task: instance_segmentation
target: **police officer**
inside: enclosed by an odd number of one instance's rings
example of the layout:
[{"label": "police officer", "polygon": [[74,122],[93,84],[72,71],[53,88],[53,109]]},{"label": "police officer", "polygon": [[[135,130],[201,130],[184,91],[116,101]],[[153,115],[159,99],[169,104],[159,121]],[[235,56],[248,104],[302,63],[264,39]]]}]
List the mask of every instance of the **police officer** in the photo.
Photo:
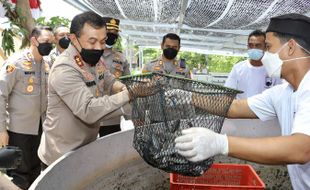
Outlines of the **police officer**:
[{"label": "police officer", "polygon": [[[119,78],[120,76],[129,75],[130,75],[129,65],[124,55],[120,52],[115,49],[113,49],[113,46],[116,42],[119,37],[119,26],[120,20],[113,18],[107,17],[103,17],[103,19],[106,24],[107,30],[107,34],[106,47],[103,54],[103,58],[105,63],[107,67],[110,71],[115,77],[115,78]],[[100,137],[109,134],[119,131],[120,131],[120,117],[117,117],[100,123],[101,127],[99,133]]]},{"label": "police officer", "polygon": [[56,57],[60,55],[69,45],[70,44],[70,40],[68,37],[69,32],[69,28],[65,26],[59,26],[54,29],[54,42],[56,46],[51,52],[49,56],[50,58],[50,68],[55,61]]},{"label": "police officer", "polygon": [[[53,34],[51,28],[47,27],[35,27],[30,35],[30,48],[19,54],[19,55],[7,60],[1,68],[0,79],[0,138],[0,146],[9,145],[18,147],[23,151],[22,164],[16,169],[8,171],[8,175],[13,178],[13,182],[22,189],[27,189],[40,173],[40,161],[37,155],[37,150],[40,141],[41,123],[44,119],[44,115],[46,111],[46,103],[47,81],[49,70],[49,64],[42,57],[49,54],[52,49]],[[8,125],[6,124],[7,118],[6,110],[9,114],[9,121]]]},{"label": "police officer", "polygon": [[116,80],[114,76],[110,73],[101,57],[105,47],[106,37],[106,27],[104,22],[100,16],[93,12],[85,12],[75,16],[72,21],[70,29],[70,35],[71,43],[67,49],[57,58],[51,70],[49,79],[48,100],[48,109],[45,121],[43,125],[43,130],[42,137],[38,152],[39,157],[42,162],[43,169],[47,166],[66,153],[82,146],[96,140],[99,130],[99,124],[101,119],[109,119],[126,113],[128,109],[129,93],[123,84]]},{"label": "police officer", "polygon": [[143,73],[150,72],[157,72],[167,74],[174,75],[187,78],[190,78],[190,70],[186,67],[185,60],[183,59],[177,60],[176,57],[180,49],[180,42],[181,40],[179,36],[173,33],[169,33],[164,36],[161,44],[161,48],[163,51],[163,53],[160,58],[156,59],[145,65],[142,71]]}]

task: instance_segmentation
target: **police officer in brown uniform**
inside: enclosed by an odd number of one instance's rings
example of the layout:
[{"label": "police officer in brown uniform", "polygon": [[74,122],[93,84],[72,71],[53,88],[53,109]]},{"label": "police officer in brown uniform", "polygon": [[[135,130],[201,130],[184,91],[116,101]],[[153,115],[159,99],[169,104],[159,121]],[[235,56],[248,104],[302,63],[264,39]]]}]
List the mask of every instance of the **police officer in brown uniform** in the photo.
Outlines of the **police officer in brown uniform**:
[{"label": "police officer in brown uniform", "polygon": [[161,44],[161,48],[163,51],[163,53],[160,58],[157,59],[152,61],[144,66],[142,71],[143,73],[150,72],[158,72],[160,73],[173,75],[187,78],[191,78],[190,70],[186,67],[185,60],[183,59],[177,60],[176,57],[180,48],[180,44],[181,40],[179,36],[173,33],[169,33],[164,36]]},{"label": "police officer in brown uniform", "polygon": [[39,157],[43,163],[44,168],[69,151],[74,150],[97,139],[100,120],[122,115],[128,110],[129,94],[125,86],[114,77],[108,70],[102,58],[106,40],[106,27],[104,22],[100,16],[93,12],[85,12],[74,17],[71,24],[70,33],[71,44],[56,60],[50,72],[49,80],[48,99],[48,105],[46,119],[43,125],[43,131],[41,141],[38,152]]},{"label": "police officer in brown uniform", "polygon": [[68,37],[69,32],[70,32],[68,27],[64,26],[56,26],[58,27],[54,28],[54,41],[55,47],[51,52],[49,55],[50,61],[49,60],[50,66],[50,68],[55,61],[56,57],[57,57],[68,47],[70,43],[70,39]]},{"label": "police officer in brown uniform", "polygon": [[[47,101],[46,95],[47,89],[47,79],[49,71],[49,65],[42,57],[48,55],[52,49],[52,44],[53,36],[52,29],[47,27],[35,27],[30,35],[30,48],[26,50],[19,55],[7,60],[2,67],[0,73],[0,132],[0,146],[9,145],[19,147],[23,153],[21,165],[16,169],[8,171],[8,175],[12,177],[15,184],[23,189],[27,189],[40,173],[40,161],[37,155],[37,150],[40,142],[41,124],[44,120],[45,116]],[[9,121],[8,126],[6,123],[7,119],[6,110],[9,114]]]},{"label": "police officer in brown uniform", "polygon": [[[103,17],[104,22],[106,23],[107,29],[107,34],[106,47],[103,54],[103,58],[105,63],[107,67],[110,71],[115,77],[115,78],[119,78],[120,76],[129,75],[130,75],[129,65],[128,62],[123,54],[115,49],[113,49],[113,46],[116,42],[119,37],[119,26],[120,20],[108,17]],[[100,137],[106,135],[119,131],[120,131],[120,117],[116,117],[109,120],[105,121],[100,124],[102,126],[99,131]]]}]

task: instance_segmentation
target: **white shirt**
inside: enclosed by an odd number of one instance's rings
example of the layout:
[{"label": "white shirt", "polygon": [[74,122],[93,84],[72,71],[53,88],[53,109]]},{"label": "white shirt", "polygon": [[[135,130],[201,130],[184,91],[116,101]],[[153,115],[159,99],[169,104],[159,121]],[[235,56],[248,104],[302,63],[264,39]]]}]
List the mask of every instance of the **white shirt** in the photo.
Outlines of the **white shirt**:
[{"label": "white shirt", "polygon": [[[281,127],[282,135],[290,135],[296,133],[301,133],[310,136],[310,71],[304,77],[298,88],[294,93],[293,87],[289,83],[285,83],[281,85],[278,85],[270,89],[263,92],[262,94],[249,98],[248,101],[249,106],[254,113],[263,121],[271,119],[277,117],[279,121]],[[293,188],[297,190],[306,190],[310,189],[310,161],[303,165],[298,164],[294,164],[288,165],[288,169],[292,184]]]},{"label": "white shirt", "polygon": [[279,78],[277,79],[268,77],[267,73],[264,67],[262,66],[257,66],[257,67],[250,64],[249,60],[245,60],[234,65],[226,81],[224,86],[231,88],[237,89],[243,91],[244,93],[239,94],[235,97],[238,99],[244,99],[260,93],[264,91],[264,90],[281,83],[281,79]]}]

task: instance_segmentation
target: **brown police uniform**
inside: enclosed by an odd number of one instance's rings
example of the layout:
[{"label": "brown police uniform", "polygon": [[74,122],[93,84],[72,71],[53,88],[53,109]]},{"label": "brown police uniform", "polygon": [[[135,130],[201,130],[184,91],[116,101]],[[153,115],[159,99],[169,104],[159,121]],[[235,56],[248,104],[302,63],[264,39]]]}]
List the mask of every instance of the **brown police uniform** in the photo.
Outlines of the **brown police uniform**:
[{"label": "brown police uniform", "polygon": [[125,75],[130,75],[129,64],[126,59],[124,55],[120,52],[117,51],[113,49],[105,49],[103,56],[104,61],[107,67],[110,71],[115,77],[116,78],[118,78]]},{"label": "brown police uniform", "polygon": [[20,54],[8,59],[1,68],[0,79],[0,132],[8,130],[9,138],[9,145],[18,146],[23,152],[23,159],[21,165],[16,170],[8,171],[9,176],[13,177],[13,182],[20,187],[25,189],[28,188],[39,174],[40,170],[40,162],[37,156],[37,150],[40,140],[40,121],[44,121],[47,102],[46,93],[47,95],[47,81],[49,70],[49,64],[43,60],[42,63],[36,63],[33,56],[29,50],[26,50]]},{"label": "brown police uniform", "polygon": [[105,118],[113,117],[122,115],[121,107],[125,105],[129,100],[128,91],[123,91],[112,96],[108,96],[111,92],[112,85],[116,82],[114,76],[108,71],[102,59],[94,67],[90,67],[87,63],[83,62],[74,46],[70,45],[55,61],[51,70],[49,79],[48,100],[48,106],[46,119],[43,125],[43,131],[41,141],[38,152],[41,161],[47,165],[49,165],[64,154],[70,151],[80,147],[95,140],[98,134],[99,128],[99,120]]},{"label": "brown police uniform", "polygon": [[157,72],[159,73],[172,75],[187,78],[191,78],[190,70],[186,67],[185,60],[176,60],[169,62],[165,62],[160,58],[159,58],[152,61],[144,66],[142,71],[143,73],[150,72]]},{"label": "brown police uniform", "polygon": [[[109,70],[115,77],[115,78],[119,78],[120,76],[129,75],[130,75],[129,66],[129,65],[123,54],[115,50],[111,49],[106,49],[103,55],[103,58],[106,65]],[[120,121],[120,117],[116,117],[109,120],[107,120],[101,123],[100,126],[105,126],[100,129],[100,136],[104,136],[104,135],[119,131],[120,129],[120,125],[119,127]]]},{"label": "brown police uniform", "polygon": [[[106,48],[103,55],[104,62],[106,63],[107,67],[110,71],[115,77],[116,78],[118,78],[125,75],[130,75],[129,65],[124,55],[120,52],[112,48]],[[101,128],[99,132],[100,136],[102,136],[113,133],[119,131],[120,131],[120,117],[117,117],[103,122],[99,125],[103,126],[105,126]],[[114,30],[119,31],[119,26],[120,20],[118,19],[113,18],[109,17],[103,17],[103,19],[106,23],[108,31],[109,30]]]}]

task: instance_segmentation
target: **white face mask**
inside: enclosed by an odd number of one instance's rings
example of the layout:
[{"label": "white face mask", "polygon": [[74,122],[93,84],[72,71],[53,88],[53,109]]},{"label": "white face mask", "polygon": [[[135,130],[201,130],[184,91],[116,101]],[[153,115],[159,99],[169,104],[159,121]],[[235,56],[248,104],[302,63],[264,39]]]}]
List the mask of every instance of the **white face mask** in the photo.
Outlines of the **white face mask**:
[{"label": "white face mask", "polygon": [[[265,52],[263,57],[261,60],[266,70],[269,77],[281,78],[281,71],[283,63],[289,61],[300,59],[302,59],[310,57],[310,56],[296,58],[285,60],[282,61],[279,56],[279,52],[288,44],[286,43],[275,53],[271,53],[267,51]],[[307,50],[298,44],[296,44],[300,47],[310,54]]]}]

